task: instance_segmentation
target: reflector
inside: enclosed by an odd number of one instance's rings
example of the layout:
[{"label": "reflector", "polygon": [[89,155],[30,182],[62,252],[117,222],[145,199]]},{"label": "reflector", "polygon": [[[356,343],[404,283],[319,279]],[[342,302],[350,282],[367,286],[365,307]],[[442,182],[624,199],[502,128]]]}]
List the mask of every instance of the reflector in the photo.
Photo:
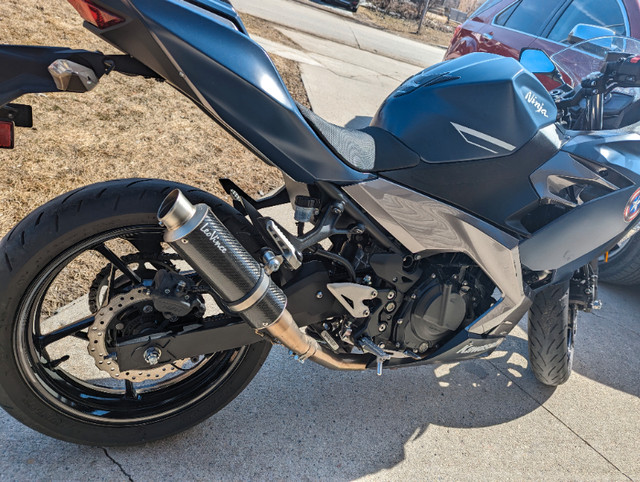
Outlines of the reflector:
[{"label": "reflector", "polygon": [[68,0],[71,5],[75,8],[84,20],[100,29],[105,29],[114,25],[124,22],[123,18],[108,11],[103,8],[96,5],[90,0]]},{"label": "reflector", "polygon": [[0,148],[6,148],[10,149],[14,147],[14,126],[13,122],[5,121],[0,121]]}]

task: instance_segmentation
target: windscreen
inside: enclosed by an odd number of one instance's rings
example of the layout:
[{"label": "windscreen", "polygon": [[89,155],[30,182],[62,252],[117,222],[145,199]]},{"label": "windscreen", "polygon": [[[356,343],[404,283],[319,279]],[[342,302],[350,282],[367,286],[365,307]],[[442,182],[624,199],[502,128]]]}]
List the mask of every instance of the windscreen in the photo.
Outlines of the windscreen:
[{"label": "windscreen", "polygon": [[579,86],[583,78],[594,72],[600,72],[604,65],[604,60],[608,52],[628,53],[634,55],[640,55],[640,40],[625,37],[615,36],[605,36],[580,42],[558,52],[551,57],[552,60],[561,73],[565,81],[573,87]]}]

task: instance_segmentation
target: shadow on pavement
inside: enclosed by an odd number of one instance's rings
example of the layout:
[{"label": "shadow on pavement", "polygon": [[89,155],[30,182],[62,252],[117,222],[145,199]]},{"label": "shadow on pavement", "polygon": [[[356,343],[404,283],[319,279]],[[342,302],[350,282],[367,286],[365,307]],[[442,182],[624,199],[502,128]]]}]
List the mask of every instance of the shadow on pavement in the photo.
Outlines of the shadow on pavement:
[{"label": "shadow on pavement", "polygon": [[[346,478],[355,478],[393,467],[405,459],[405,444],[419,437],[432,425],[456,428],[473,428],[500,425],[522,417],[539,408],[539,403],[511,381],[511,373],[517,373],[526,386],[536,383],[519,364],[510,362],[511,352],[498,353],[498,359],[473,361],[455,365],[419,367],[393,371],[387,370],[381,378],[370,372],[355,374],[334,372],[308,364],[300,365],[290,360],[283,349],[274,350],[263,370],[245,392],[229,406],[206,422],[182,435],[137,449],[109,450],[123,465],[136,464],[161,452],[179,460],[196,477],[210,468],[213,478],[263,478],[271,467],[273,478],[315,478],[324,476]],[[169,476],[171,466],[153,466],[155,476]],[[526,340],[510,343],[523,357],[526,353]],[[553,394],[553,389],[537,387],[537,395],[544,400]]]},{"label": "shadow on pavement", "polygon": [[640,290],[636,287],[624,287],[602,284],[599,289],[604,305],[602,310],[589,314],[583,314],[580,319],[576,350],[576,359],[574,363],[574,371],[597,382],[640,398]]},{"label": "shadow on pavement", "polygon": [[[301,365],[291,360],[282,348],[275,348],[263,369],[245,391],[227,407],[207,421],[181,435],[142,447],[108,448],[108,453],[134,480],[183,479],[308,479],[329,478],[352,479],[395,467],[406,459],[414,443],[432,426],[463,430],[451,434],[448,440],[439,428],[428,439],[436,445],[420,449],[420,453],[438,455],[440,462],[445,462],[453,439],[464,445],[465,429],[496,427],[532,414],[527,420],[499,430],[505,439],[479,444],[485,457],[501,457],[494,451],[506,450],[521,436],[529,440],[546,437],[541,407],[555,391],[538,383],[527,366],[526,320],[489,358],[452,365],[417,367],[385,372],[380,378],[374,372],[358,373],[333,372],[309,363]],[[638,396],[638,342],[640,338],[636,314],[640,308],[637,292],[631,289],[603,287],[602,294],[606,309],[601,314],[582,316],[574,371],[615,389]],[[54,478],[85,473],[103,478],[112,478],[108,470],[121,470],[102,455],[102,450],[55,441],[25,428],[2,413],[0,435],[2,465],[8,467],[23,464],[17,474],[29,478],[36,475]],[[582,389],[588,394],[594,386],[574,378],[559,392],[559,403],[565,404]],[[478,445],[483,431],[468,432]]]},{"label": "shadow on pavement", "polygon": [[348,122],[344,127],[352,129],[361,129],[367,127],[370,123],[373,117],[365,116],[356,116]]}]

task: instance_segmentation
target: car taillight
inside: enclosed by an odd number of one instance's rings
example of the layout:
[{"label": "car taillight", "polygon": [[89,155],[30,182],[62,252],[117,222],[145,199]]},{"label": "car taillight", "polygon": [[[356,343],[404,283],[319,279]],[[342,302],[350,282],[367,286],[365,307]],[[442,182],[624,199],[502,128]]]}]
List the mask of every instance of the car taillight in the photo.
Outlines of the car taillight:
[{"label": "car taillight", "polygon": [[457,26],[454,32],[454,33],[453,37],[457,37],[457,36],[461,30],[462,28],[462,24],[461,24]]},{"label": "car taillight", "polygon": [[100,7],[95,4],[90,0],[68,0],[71,5],[76,9],[83,19],[96,27],[100,29],[105,29],[114,25],[124,22],[123,18]]},{"label": "car taillight", "polygon": [[0,121],[0,148],[4,148],[11,149],[14,147],[14,126],[13,122],[7,121]]}]

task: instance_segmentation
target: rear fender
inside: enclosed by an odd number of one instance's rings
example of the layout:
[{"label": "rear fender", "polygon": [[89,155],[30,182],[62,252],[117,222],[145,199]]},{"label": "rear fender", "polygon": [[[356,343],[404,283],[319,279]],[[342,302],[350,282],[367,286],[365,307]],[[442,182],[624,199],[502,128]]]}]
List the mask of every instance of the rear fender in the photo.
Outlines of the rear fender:
[{"label": "rear fender", "polygon": [[154,72],[127,55],[107,56],[99,52],[92,52],[84,50],[77,50],[61,47],[0,45],[0,107],[28,93],[60,92],[48,69],[51,64],[57,60],[68,60],[89,68],[93,71],[98,79],[112,71],[116,71],[131,75],[141,75],[147,77],[158,77]]}]

